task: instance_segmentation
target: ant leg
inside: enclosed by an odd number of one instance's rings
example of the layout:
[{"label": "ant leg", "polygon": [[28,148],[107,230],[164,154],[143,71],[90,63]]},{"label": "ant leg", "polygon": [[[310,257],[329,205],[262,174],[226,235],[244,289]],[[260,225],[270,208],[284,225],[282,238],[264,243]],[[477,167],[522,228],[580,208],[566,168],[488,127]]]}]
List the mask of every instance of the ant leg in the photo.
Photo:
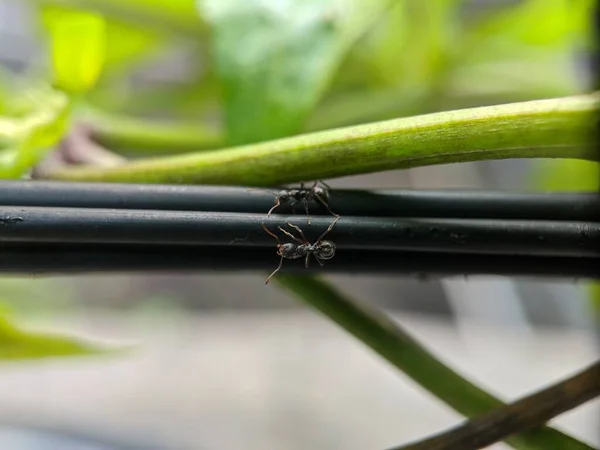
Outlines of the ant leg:
[{"label": "ant leg", "polygon": [[277,268],[270,274],[266,280],[265,284],[268,284],[270,280],[282,267],[284,257],[282,256],[281,256],[279,264]]},{"label": "ant leg", "polygon": [[[286,235],[295,241],[301,244],[305,244],[306,243],[295,236],[281,227],[278,227],[280,231],[281,231]],[[288,223],[287,225],[294,227],[294,226]]]},{"label": "ant leg", "polygon": [[323,267],[324,265],[324,261],[322,260],[315,254],[315,258],[320,265],[321,266]]},{"label": "ant leg", "polygon": [[311,253],[309,252],[307,252],[305,260],[305,268],[308,268],[309,266],[310,259]]},{"label": "ant leg", "polygon": [[302,202],[305,208],[305,209],[307,216],[307,222],[309,226],[311,224],[310,219],[309,211],[308,206],[308,202],[306,198],[303,198]]},{"label": "ant leg", "polygon": [[331,214],[335,217],[340,217],[339,215],[333,212],[330,208],[328,204],[321,196],[317,194],[315,196],[323,206],[327,207],[326,208],[329,212]]},{"label": "ant leg", "polygon": [[330,225],[326,231],[319,237],[315,243],[315,245],[321,241],[333,228],[338,221],[339,221],[341,217],[339,216],[338,215]]},{"label": "ant leg", "polygon": [[279,197],[277,197],[274,206],[268,211],[267,216],[267,217],[271,217],[270,216],[275,209],[280,206],[281,203]]},{"label": "ant leg", "polygon": [[306,239],[306,238],[302,230],[297,226],[293,224],[289,223],[287,223],[288,226],[294,228],[300,235],[304,241],[303,244],[308,243],[310,242]]},{"label": "ant leg", "polygon": [[280,242],[278,236],[269,230],[263,222],[261,225],[263,229],[266,233],[270,235],[276,239],[278,244],[280,244]]},{"label": "ant leg", "polygon": [[318,180],[318,183],[322,184],[324,186],[329,190],[333,190],[330,185],[329,185],[323,181],[322,180]]},{"label": "ant leg", "polygon": [[247,188],[246,191],[249,192],[261,192],[268,193],[272,195],[277,196],[277,193],[275,192],[264,189],[252,188]]}]

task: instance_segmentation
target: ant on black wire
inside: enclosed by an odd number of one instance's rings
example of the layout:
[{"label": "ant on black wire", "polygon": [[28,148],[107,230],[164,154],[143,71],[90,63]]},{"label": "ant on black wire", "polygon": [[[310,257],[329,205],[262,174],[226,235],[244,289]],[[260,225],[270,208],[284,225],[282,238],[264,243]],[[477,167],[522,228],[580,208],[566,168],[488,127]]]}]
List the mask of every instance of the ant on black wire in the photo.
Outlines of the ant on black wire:
[{"label": "ant on black wire", "polygon": [[275,205],[267,212],[267,217],[271,216],[272,212],[282,204],[288,203],[293,207],[299,203],[303,203],[306,213],[309,226],[310,224],[310,218],[308,206],[308,201],[319,201],[334,217],[339,218],[340,216],[332,211],[328,204],[331,187],[322,181],[319,180],[314,182],[313,186],[309,188],[304,187],[304,183],[299,184],[301,188],[283,189],[276,193],[271,191],[265,190],[267,192],[275,196]]},{"label": "ant on black wire", "polygon": [[325,260],[333,259],[336,249],[334,242],[323,239],[333,228],[340,218],[338,215],[324,233],[312,244],[308,241],[303,232],[299,227],[287,222],[288,226],[295,229],[301,237],[301,239],[279,226],[278,229],[297,243],[291,243],[281,244],[278,236],[270,231],[263,222],[261,225],[266,232],[277,240],[277,253],[281,258],[278,266],[266,280],[265,284],[268,284],[269,280],[281,269],[284,259],[296,259],[305,258],[305,267],[308,269],[311,255],[313,255],[319,264],[323,266]]}]

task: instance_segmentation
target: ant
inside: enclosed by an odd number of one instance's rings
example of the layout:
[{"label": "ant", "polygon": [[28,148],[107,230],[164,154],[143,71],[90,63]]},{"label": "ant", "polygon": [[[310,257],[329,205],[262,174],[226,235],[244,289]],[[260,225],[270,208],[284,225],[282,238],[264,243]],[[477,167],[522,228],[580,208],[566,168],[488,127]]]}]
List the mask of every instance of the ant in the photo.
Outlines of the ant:
[{"label": "ant", "polygon": [[293,228],[300,234],[301,239],[279,226],[278,229],[299,244],[289,243],[281,244],[277,235],[273,233],[264,224],[261,224],[263,229],[277,240],[277,253],[281,258],[278,266],[266,280],[265,284],[268,284],[269,280],[281,269],[284,259],[296,259],[305,258],[305,267],[308,269],[311,255],[313,255],[320,265],[324,266],[324,260],[328,260],[333,258],[335,254],[336,248],[335,244],[331,241],[323,239],[333,228],[340,218],[338,215],[325,232],[312,244],[308,241],[303,232],[299,227],[290,223],[285,224]]},{"label": "ant", "polygon": [[[329,191],[332,190],[330,186],[324,182],[317,180],[310,188],[306,188],[302,182],[299,188],[287,189],[283,189],[278,192],[265,191],[275,196],[275,205],[268,211],[267,216],[270,217],[273,211],[282,204],[289,203],[293,207],[299,203],[303,203],[307,216],[308,224],[310,225],[310,218],[308,206],[308,201],[319,201],[334,217],[339,218],[340,216],[332,211],[329,207],[328,203],[329,199]],[[319,186],[320,184],[324,186]]]}]

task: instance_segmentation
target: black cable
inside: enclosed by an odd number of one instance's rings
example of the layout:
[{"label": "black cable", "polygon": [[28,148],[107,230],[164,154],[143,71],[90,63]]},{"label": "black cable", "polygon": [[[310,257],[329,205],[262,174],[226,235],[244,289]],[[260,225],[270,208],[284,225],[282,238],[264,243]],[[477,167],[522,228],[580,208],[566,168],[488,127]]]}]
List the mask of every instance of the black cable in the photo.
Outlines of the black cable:
[{"label": "black cable", "polygon": [[[275,269],[279,261],[274,248],[232,247],[215,246],[199,249],[177,246],[86,245],[45,244],[23,245],[13,243],[2,245],[0,253],[0,273],[31,273],[52,274],[100,272],[195,271],[226,272],[237,271],[268,273]],[[487,275],[523,276],[600,279],[600,258],[543,257],[533,256],[485,255],[439,252],[386,251],[377,250],[339,250],[334,258],[321,267],[313,261],[306,269],[302,260],[285,260],[281,272],[302,273],[398,274],[422,276]]]},{"label": "black cable", "polygon": [[[437,191],[407,190],[389,191],[332,190],[329,203],[332,210],[342,216],[411,217],[517,219],[530,220],[579,221],[600,221],[600,200],[595,193],[515,193],[454,190]],[[99,183],[80,183],[41,181],[13,181],[1,180],[0,185],[0,205],[13,206],[48,206],[57,207],[166,210],[226,212],[265,214],[273,205],[275,196],[265,192],[248,190],[242,187]],[[316,215],[328,213],[323,206],[313,202],[309,209]],[[292,211],[288,205],[282,205],[276,212],[289,215]],[[297,214],[304,211],[300,204],[296,209]]]},{"label": "black cable", "polygon": [[[307,225],[305,216],[280,216],[268,218],[263,214],[128,210],[24,207],[3,207],[0,212],[0,242],[19,242],[98,243],[173,244],[197,246],[266,246],[274,249],[275,241],[260,228],[263,221],[272,230],[289,220],[304,230],[311,243],[332,223],[332,216],[313,217],[311,226]],[[327,237],[344,249],[447,251],[505,254],[590,257],[600,255],[600,223],[572,222],[435,219],[420,219],[343,217]]]}]

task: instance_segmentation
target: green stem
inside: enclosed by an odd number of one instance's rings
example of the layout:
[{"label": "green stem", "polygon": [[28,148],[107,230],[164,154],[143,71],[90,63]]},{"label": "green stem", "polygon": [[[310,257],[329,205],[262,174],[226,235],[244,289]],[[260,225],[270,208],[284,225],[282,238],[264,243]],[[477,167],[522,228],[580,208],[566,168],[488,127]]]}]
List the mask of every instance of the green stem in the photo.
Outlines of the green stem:
[{"label": "green stem", "polygon": [[[473,417],[490,411],[504,405],[501,401],[464,378],[440,361],[385,314],[347,298],[327,283],[314,277],[280,274],[275,279],[281,286],[290,291],[307,304],[318,310],[372,349],[422,387],[464,416]],[[540,427],[508,437],[505,441],[514,448],[522,450],[538,450],[556,448],[568,450],[593,449],[588,445],[549,427]]]},{"label": "green stem", "polygon": [[107,115],[88,112],[85,117],[85,121],[92,124],[93,136],[95,141],[111,150],[131,155],[154,153],[162,154],[183,153],[205,149],[215,149],[223,145],[223,141],[218,130],[199,124],[183,123],[172,123],[160,121],[143,120],[120,115]]},{"label": "green stem", "polygon": [[136,161],[114,168],[76,168],[57,173],[53,178],[68,180],[119,181],[154,183],[175,183],[269,185],[335,177],[436,164],[511,158],[574,158],[594,160],[597,156],[591,145],[598,94],[586,95],[443,112],[308,134],[266,142],[213,151]]}]

